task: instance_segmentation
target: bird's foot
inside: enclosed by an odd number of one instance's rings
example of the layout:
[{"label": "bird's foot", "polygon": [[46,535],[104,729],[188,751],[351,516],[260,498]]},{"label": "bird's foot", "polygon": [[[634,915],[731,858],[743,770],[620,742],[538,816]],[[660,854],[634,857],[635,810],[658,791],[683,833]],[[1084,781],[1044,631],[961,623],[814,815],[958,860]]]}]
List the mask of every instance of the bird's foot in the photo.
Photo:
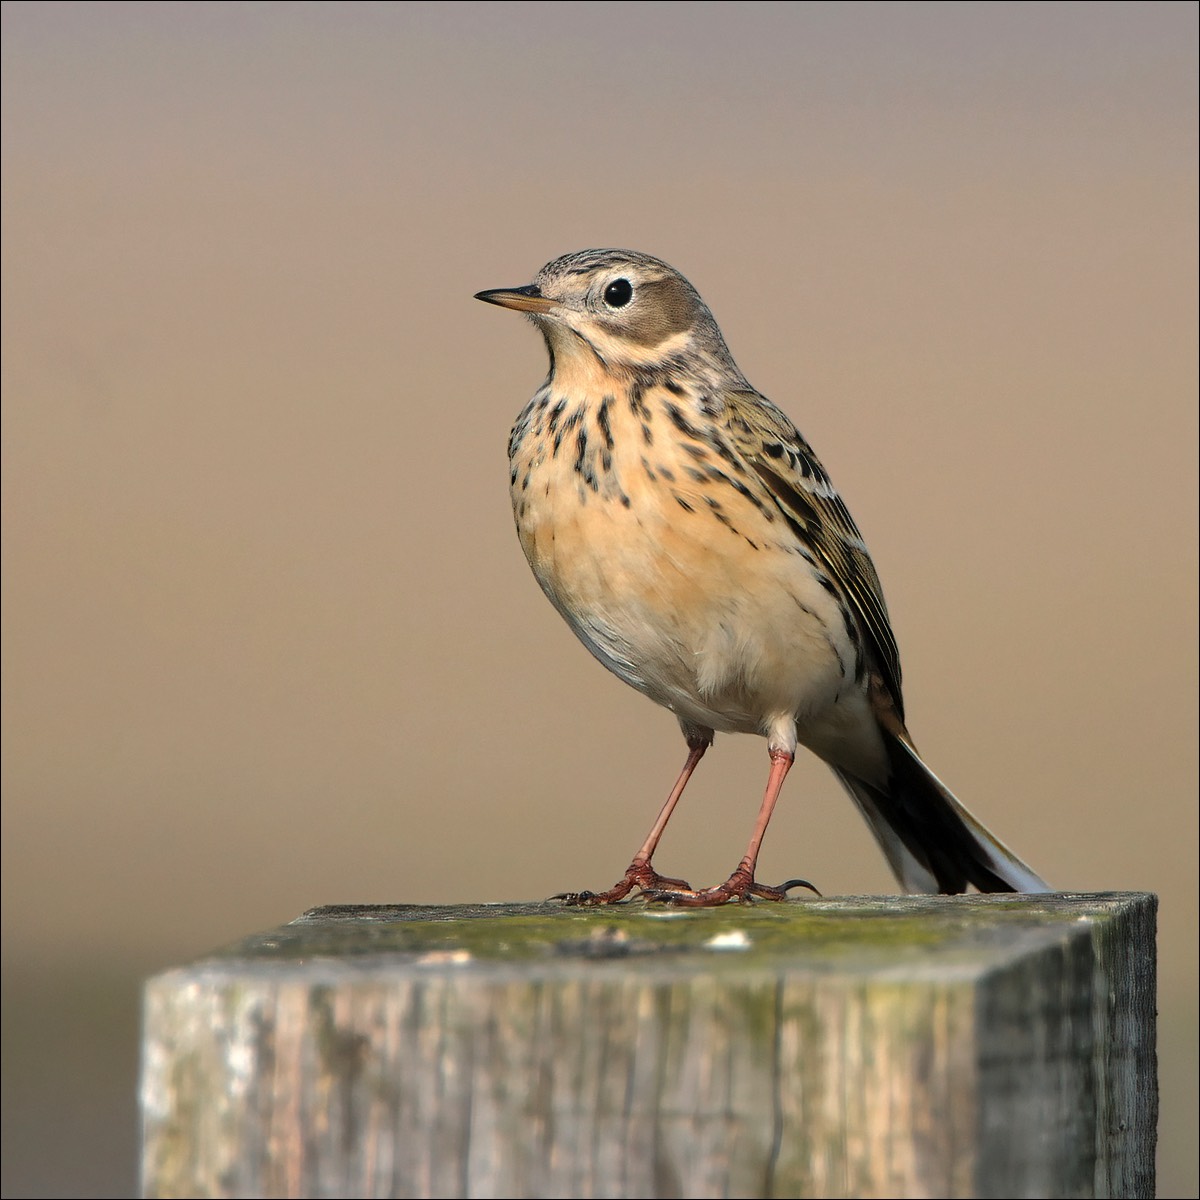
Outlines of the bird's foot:
[{"label": "bird's foot", "polygon": [[777,901],[787,900],[790,888],[805,887],[819,896],[820,892],[809,881],[802,879],[792,879],[777,887],[767,885],[756,882],[751,871],[741,864],[723,884],[704,889],[678,888],[645,888],[646,899],[654,902],[685,907],[701,907],[720,906],[731,901],[748,902],[756,898]]},{"label": "bird's foot", "polygon": [[678,890],[684,894],[693,892],[690,885],[684,880],[659,875],[647,862],[639,862],[636,858],[626,872],[623,878],[607,891],[595,893],[589,891],[569,892],[554,895],[549,899],[558,900],[569,906],[599,906],[617,903],[625,899],[631,892],[638,890],[649,895],[664,892],[670,893]]}]

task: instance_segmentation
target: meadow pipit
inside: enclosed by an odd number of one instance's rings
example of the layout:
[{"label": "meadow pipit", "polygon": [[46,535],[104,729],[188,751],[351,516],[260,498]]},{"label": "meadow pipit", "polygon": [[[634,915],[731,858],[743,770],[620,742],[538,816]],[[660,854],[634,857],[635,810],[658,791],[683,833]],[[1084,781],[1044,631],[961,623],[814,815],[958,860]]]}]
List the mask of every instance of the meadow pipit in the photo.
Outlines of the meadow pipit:
[{"label": "meadow pipit", "polygon": [[[899,658],[879,580],[858,528],[815,454],[784,413],[752,388],[735,363],[713,317],[692,285],[668,265],[643,253],[589,249],[546,264],[528,286],[483,291],[476,298],[527,314],[546,339],[550,374],[515,421],[509,444],[511,491],[519,539],[541,588],[587,648],[613,673],[676,715],[689,748],[686,763],[646,839],[621,880],[606,891],[563,894],[570,903],[607,904],[639,889],[653,898],[691,906],[754,898],[783,899],[796,881],[769,888],[753,878],[760,844],[799,742],[826,762],[855,800],[903,888],[918,892],[1046,891],[1045,882],[980,824],[924,765],[904,724]],[[726,882],[702,890],[657,874],[650,860],[685,785],[718,730],[764,735],[771,763],[764,797],[745,856]]]}]

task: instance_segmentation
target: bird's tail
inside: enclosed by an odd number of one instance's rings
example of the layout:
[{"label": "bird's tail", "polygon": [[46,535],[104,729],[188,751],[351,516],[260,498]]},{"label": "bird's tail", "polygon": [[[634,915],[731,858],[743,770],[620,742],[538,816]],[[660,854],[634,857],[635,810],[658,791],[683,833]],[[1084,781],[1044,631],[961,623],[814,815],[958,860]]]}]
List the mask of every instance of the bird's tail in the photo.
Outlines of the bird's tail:
[{"label": "bird's tail", "polygon": [[1050,886],[978,821],[928,768],[908,742],[884,730],[891,772],[883,789],[835,768],[835,772],[862,812],[901,885],[909,892],[961,893],[971,884],[981,892],[1049,892]]}]

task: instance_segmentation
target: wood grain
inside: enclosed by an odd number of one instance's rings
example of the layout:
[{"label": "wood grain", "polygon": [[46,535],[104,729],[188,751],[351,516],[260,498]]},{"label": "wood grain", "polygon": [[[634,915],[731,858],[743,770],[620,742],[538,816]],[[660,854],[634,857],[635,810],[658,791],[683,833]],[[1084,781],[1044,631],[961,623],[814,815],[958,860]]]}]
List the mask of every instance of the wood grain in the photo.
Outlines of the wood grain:
[{"label": "wood grain", "polygon": [[534,904],[323,908],[147,983],[143,1064],[144,1191],[147,1196],[569,1197],[1152,1196],[1157,1102],[1155,1064],[1155,899],[1142,893],[1032,897],[874,897],[800,901],[682,912],[635,903],[597,911]]}]

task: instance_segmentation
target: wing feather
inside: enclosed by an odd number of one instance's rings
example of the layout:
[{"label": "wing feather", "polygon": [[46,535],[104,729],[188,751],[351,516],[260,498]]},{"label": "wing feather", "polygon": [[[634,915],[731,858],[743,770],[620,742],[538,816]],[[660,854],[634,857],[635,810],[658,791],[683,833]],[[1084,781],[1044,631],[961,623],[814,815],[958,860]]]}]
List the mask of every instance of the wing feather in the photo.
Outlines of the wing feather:
[{"label": "wing feather", "polygon": [[726,432],[740,456],[755,473],[795,535],[827,573],[857,619],[876,669],[880,672],[902,721],[901,674],[899,656],[879,578],[860,531],[815,453],[784,413],[756,392],[731,391],[724,394]]}]

